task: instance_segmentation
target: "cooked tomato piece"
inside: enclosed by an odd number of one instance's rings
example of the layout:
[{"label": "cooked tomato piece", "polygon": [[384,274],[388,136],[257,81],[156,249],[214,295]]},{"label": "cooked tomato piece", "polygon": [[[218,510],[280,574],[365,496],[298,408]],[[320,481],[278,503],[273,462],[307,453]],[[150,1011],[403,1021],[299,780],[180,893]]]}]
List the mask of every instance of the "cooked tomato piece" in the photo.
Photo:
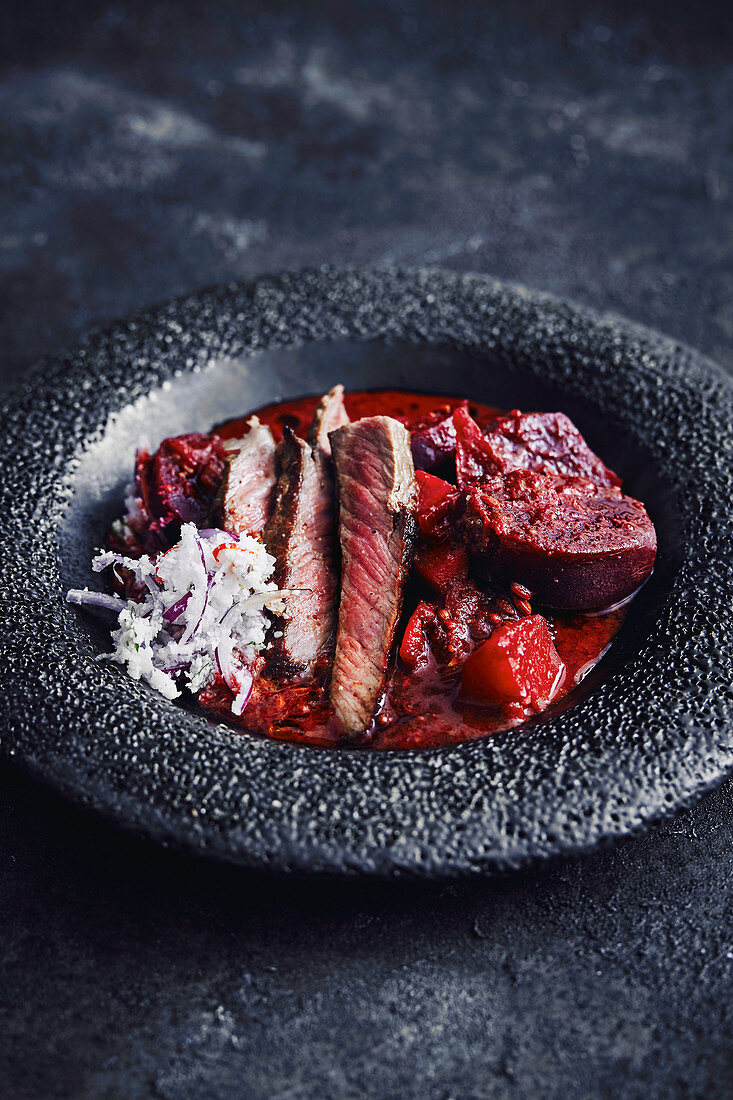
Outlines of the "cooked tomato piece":
[{"label": "cooked tomato piece", "polygon": [[547,706],[557,693],[563,679],[565,668],[557,652],[545,619],[539,615],[533,615],[514,622],[508,622],[498,626],[489,639],[472,652],[463,665],[461,694],[465,699],[489,705],[518,704],[539,710]]}]

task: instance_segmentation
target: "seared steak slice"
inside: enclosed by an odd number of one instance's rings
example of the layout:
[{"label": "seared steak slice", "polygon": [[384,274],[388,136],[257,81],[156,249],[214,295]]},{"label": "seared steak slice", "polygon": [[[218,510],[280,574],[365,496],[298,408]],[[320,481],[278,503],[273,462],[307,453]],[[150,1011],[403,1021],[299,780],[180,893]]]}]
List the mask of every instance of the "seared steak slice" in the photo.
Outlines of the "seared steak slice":
[{"label": "seared steak slice", "polygon": [[277,451],[279,473],[274,511],[264,530],[264,541],[268,550],[276,559],[274,578],[280,588],[301,589],[301,593],[288,597],[285,615],[276,617],[276,628],[268,672],[278,678],[303,677],[310,672],[318,655],[333,637],[338,586],[334,562],[335,522],[332,479],[324,457],[286,427]]},{"label": "seared steak slice", "polygon": [[331,433],[339,506],[339,535],[342,559],[342,580],[336,646],[330,692],[337,727],[346,735],[360,734],[369,727],[383,691],[414,540],[417,495],[409,432],[399,421],[383,415],[362,419]]},{"label": "seared steak slice", "polygon": [[349,423],[350,419],[344,404],[344,385],[338,384],[323,396],[315,412],[313,421],[308,434],[308,440],[312,447],[320,449],[329,458],[331,454],[331,445],[329,439],[329,433]]},{"label": "seared steak slice", "polygon": [[256,417],[251,417],[249,433],[240,440],[232,440],[225,443],[229,461],[228,473],[225,480],[222,502],[222,527],[238,535],[260,535],[272,511],[274,501],[276,480],[275,442],[269,427],[262,425]]}]

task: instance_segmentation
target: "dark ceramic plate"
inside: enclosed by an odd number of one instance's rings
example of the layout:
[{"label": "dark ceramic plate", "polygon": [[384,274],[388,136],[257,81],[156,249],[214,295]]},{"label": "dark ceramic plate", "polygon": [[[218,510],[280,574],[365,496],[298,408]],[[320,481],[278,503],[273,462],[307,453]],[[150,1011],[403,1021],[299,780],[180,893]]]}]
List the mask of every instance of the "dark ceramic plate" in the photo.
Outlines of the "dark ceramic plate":
[{"label": "dark ceramic plate", "polygon": [[[89,338],[76,352],[32,375],[23,393],[6,406],[0,567],[4,640],[1,751],[58,790],[116,822],[161,841],[252,867],[332,873],[437,876],[498,870],[628,833],[692,800],[733,767],[731,663],[731,568],[733,408],[731,385],[713,364],[653,331],[481,277],[438,272],[346,272],[318,271],[213,290],[163,306]],[[339,379],[351,388],[400,387],[461,394],[509,407],[564,409],[634,494],[647,502],[659,534],[658,568],[635,604],[613,651],[559,712],[491,739],[419,754],[313,750],[254,739],[166,701],[99,657],[106,635],[89,616],[64,604],[65,589],[94,581],[89,559],[120,503],[137,441],[206,426],[275,398],[323,390]]]}]

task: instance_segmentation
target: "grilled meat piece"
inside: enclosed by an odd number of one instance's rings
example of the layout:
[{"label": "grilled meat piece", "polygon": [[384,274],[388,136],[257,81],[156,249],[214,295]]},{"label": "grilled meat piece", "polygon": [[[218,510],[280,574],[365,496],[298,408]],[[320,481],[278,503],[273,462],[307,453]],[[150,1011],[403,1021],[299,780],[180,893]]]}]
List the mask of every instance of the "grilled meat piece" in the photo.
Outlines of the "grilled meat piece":
[{"label": "grilled meat piece", "polygon": [[362,419],[331,433],[339,507],[339,536],[342,560],[342,580],[336,644],[330,691],[337,729],[347,737],[367,731],[383,693],[397,623],[402,608],[403,589],[409,568],[416,525],[417,495],[409,432],[399,421],[383,415]]},{"label": "grilled meat piece", "polygon": [[268,674],[277,678],[297,678],[309,675],[319,654],[333,637],[338,586],[334,561],[335,521],[332,478],[325,457],[296,436],[287,426],[277,450],[279,473],[274,510],[265,528],[263,538],[268,551],[276,558],[274,578],[280,588],[303,590],[299,594],[288,597],[286,613],[275,618],[277,637],[273,636]]},{"label": "grilled meat piece", "polygon": [[260,535],[272,512],[275,496],[276,476],[275,443],[270,428],[260,423],[256,416],[249,421],[250,431],[240,440],[228,440],[225,444],[229,460],[228,472],[224,484],[221,507],[223,528],[238,535]]},{"label": "grilled meat piece", "polygon": [[314,449],[319,448],[327,458],[331,456],[331,445],[329,439],[329,433],[349,423],[350,419],[344,404],[344,385],[338,384],[323,396],[315,412],[313,422],[308,434],[308,441]]}]

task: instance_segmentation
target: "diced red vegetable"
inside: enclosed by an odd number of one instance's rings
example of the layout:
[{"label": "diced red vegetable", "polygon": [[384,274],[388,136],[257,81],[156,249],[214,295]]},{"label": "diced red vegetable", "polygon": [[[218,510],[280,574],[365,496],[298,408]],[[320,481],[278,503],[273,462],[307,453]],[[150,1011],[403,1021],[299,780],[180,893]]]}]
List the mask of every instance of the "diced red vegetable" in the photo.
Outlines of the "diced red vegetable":
[{"label": "diced red vegetable", "polygon": [[163,440],[147,468],[148,492],[146,503],[152,515],[164,526],[173,523],[193,522],[199,526],[205,525],[222,481],[226,467],[225,453],[218,437],[196,433],[191,433]]},{"label": "diced red vegetable", "polygon": [[424,666],[430,655],[440,667],[459,666],[475,648],[489,637],[502,616],[501,600],[480,590],[473,581],[464,576],[450,580],[435,602],[421,601],[408,622],[400,651],[404,663],[412,670]]},{"label": "diced red vegetable", "polygon": [[458,408],[453,415],[456,432],[456,474],[458,486],[464,488],[474,484],[489,476],[502,473],[502,468],[492,447],[487,441],[480,427],[465,408]]},{"label": "diced red vegetable", "polygon": [[[451,458],[455,452],[456,442],[456,432],[453,417],[453,405],[447,405],[442,408],[435,410],[416,422],[407,425],[410,429],[412,454],[416,470],[430,470]],[[464,400],[457,406],[466,409],[468,402]]]},{"label": "diced red vegetable", "polygon": [[415,553],[414,566],[416,573],[439,594],[444,595],[452,581],[467,578],[469,567],[469,555],[467,549],[463,546],[451,541],[419,545]]},{"label": "diced red vegetable", "polygon": [[400,657],[408,668],[413,671],[427,663],[430,653],[430,645],[426,631],[427,623],[436,623],[436,611],[427,601],[421,601],[418,605],[408,621],[403,637],[399,652]]},{"label": "diced red vegetable", "polygon": [[448,482],[429,473],[418,470],[416,476],[418,491],[418,524],[423,535],[428,538],[444,538],[450,534],[449,512],[452,504],[457,496],[457,489]]},{"label": "diced red vegetable", "polygon": [[564,673],[564,666],[556,650],[545,619],[539,615],[533,615],[514,622],[508,622],[498,626],[489,639],[472,652],[463,665],[461,694],[464,699],[487,705],[518,704],[540,710],[547,706],[558,692]]},{"label": "diced red vegetable", "polygon": [[458,485],[463,488],[514,470],[524,470],[549,475],[582,476],[601,486],[620,486],[620,479],[595,455],[571,420],[564,413],[523,413],[515,409],[509,415],[497,417],[482,430],[466,409],[460,408],[453,414],[456,433],[456,472]]},{"label": "diced red vegetable", "polygon": [[584,478],[514,470],[502,477],[490,478],[462,494],[456,509],[456,526],[473,557],[476,573],[495,583],[497,579],[516,580],[532,589],[541,605],[570,610],[597,610],[615,604],[633,593],[651,574],[656,554],[656,536],[654,527],[642,504],[614,486],[600,486]]}]

